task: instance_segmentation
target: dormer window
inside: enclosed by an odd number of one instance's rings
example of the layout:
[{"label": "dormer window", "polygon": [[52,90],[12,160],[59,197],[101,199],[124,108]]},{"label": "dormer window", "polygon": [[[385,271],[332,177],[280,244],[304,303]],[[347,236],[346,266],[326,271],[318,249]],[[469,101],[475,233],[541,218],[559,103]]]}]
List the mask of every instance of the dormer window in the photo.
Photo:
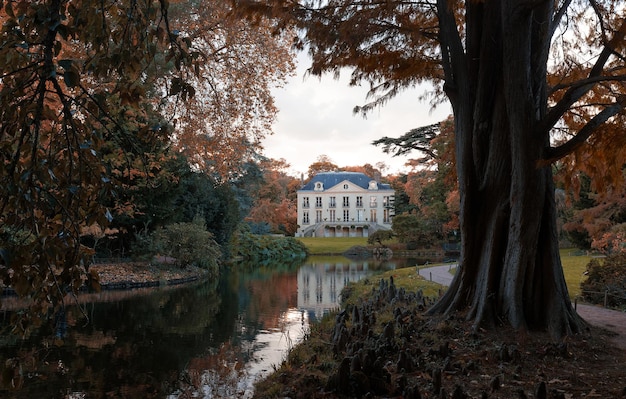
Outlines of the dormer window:
[{"label": "dormer window", "polygon": [[316,182],[314,188],[315,191],[321,191],[325,188],[323,188],[323,183],[321,182]]},{"label": "dormer window", "polygon": [[376,181],[374,180],[373,180],[369,182],[369,186],[368,189],[371,190],[378,190],[378,185]]}]

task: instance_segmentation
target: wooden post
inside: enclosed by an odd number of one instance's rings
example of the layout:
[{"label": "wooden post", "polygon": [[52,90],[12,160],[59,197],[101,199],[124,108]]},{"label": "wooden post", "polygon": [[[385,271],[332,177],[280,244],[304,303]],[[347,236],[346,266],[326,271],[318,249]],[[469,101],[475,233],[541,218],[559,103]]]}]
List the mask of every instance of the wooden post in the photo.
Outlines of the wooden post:
[{"label": "wooden post", "polygon": [[604,305],[605,309],[607,307],[608,299],[608,290],[609,289],[605,290],[604,301]]}]

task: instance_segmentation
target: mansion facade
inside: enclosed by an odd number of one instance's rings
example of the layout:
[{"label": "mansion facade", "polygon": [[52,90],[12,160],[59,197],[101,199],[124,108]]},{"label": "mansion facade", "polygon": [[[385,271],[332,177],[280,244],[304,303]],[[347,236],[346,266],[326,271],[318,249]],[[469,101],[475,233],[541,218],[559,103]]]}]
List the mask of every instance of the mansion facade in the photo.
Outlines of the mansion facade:
[{"label": "mansion facade", "polygon": [[387,184],[382,184],[362,173],[354,172],[324,172],[318,174],[313,178],[297,192],[297,213],[298,229],[296,233],[297,237],[313,236],[318,237],[365,237],[377,230],[390,230],[394,209],[394,190]]}]

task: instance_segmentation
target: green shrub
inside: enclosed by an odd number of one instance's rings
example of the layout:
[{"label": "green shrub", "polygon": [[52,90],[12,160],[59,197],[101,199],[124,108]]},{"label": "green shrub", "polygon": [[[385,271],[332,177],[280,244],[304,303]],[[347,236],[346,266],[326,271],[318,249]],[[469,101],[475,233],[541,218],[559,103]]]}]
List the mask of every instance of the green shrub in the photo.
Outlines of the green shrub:
[{"label": "green shrub", "polygon": [[416,242],[420,246],[429,246],[434,244],[436,240],[440,238],[435,226],[417,215],[411,214],[403,214],[401,215],[396,215],[392,221],[392,230],[394,235],[400,243]]},{"label": "green shrub", "polygon": [[394,237],[393,232],[389,230],[378,230],[368,236],[367,243],[370,244],[374,244],[383,245],[382,241],[389,241],[393,239]]},{"label": "green shrub", "polygon": [[244,227],[235,234],[231,243],[233,254],[248,261],[265,261],[269,260],[284,261],[289,261],[297,259],[305,259],[308,253],[304,244],[292,237],[252,234],[249,229]]},{"label": "green shrub", "polygon": [[605,298],[606,297],[607,306],[621,308],[626,307],[626,254],[621,253],[611,255],[601,260],[597,259],[593,259],[588,263],[586,271],[587,279],[581,283],[581,288],[583,296],[586,300],[592,303],[604,304]]},{"label": "green shrub", "polygon": [[168,225],[154,232],[151,236],[142,238],[142,249],[144,253],[148,253],[151,257],[156,256],[165,257],[177,266],[182,268],[192,265],[206,269],[213,275],[218,275],[221,253],[220,246],[213,238],[213,234],[207,230],[200,218],[196,218],[192,223],[177,223]]}]

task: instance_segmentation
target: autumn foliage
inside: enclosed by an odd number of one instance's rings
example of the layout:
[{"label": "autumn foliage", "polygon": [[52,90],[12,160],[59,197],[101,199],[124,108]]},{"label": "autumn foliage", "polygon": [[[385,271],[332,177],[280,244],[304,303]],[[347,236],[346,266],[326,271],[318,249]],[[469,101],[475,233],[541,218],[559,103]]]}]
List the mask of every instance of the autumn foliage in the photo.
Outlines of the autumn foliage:
[{"label": "autumn foliage", "polygon": [[[92,3],[80,0],[18,1],[0,1],[1,40],[0,53],[0,183],[4,187],[0,202],[0,280],[21,294],[30,296],[42,314],[48,301],[60,306],[66,291],[80,288],[97,244],[110,240],[130,242],[139,228],[150,229],[181,217],[170,211],[157,212],[158,207],[177,197],[166,190],[179,191],[181,176],[168,167],[183,153],[190,168],[211,173],[212,183],[227,184],[241,176],[241,165],[261,150],[260,139],[267,133],[276,111],[269,90],[276,84],[280,84],[292,68],[289,46],[268,21],[250,25],[233,16],[227,2],[149,1],[109,0]],[[224,227],[232,212],[224,210],[222,219],[207,228],[223,232],[235,230]],[[163,203],[150,202],[159,198]]]},{"label": "autumn foliage", "polygon": [[[118,176],[147,175],[153,153],[144,154],[131,150],[152,144],[168,132],[168,125],[145,103],[147,83],[144,72],[154,66],[157,54],[177,64],[190,63],[184,38],[170,30],[164,15],[165,3],[101,2],[88,8],[76,1],[3,1],[0,16],[2,23],[0,55],[2,59],[0,93],[0,182],[5,189],[0,200],[0,245],[3,254],[0,275],[5,285],[12,286],[22,295],[30,294],[37,304],[60,298],[68,288],[77,289],[82,282],[80,277],[91,251],[80,244],[81,228],[96,224],[104,226],[111,220],[114,209],[100,206],[104,198],[112,194]],[[162,78],[174,78],[182,69],[172,68]]]},{"label": "autumn foliage", "polygon": [[289,33],[276,35],[274,23],[267,19],[260,19],[254,25],[236,15],[227,1],[210,1],[193,2],[179,0],[171,3],[169,16],[177,26],[184,27],[184,34],[189,37],[198,57],[193,72],[186,81],[175,80],[161,88],[169,93],[162,103],[162,112],[170,117],[176,129],[172,142],[175,149],[189,158],[190,163],[202,171],[220,176],[225,181],[237,177],[243,163],[251,161],[260,150],[262,139],[270,134],[277,111],[271,92],[272,88],[284,84],[286,78],[293,72],[294,66]]}]

